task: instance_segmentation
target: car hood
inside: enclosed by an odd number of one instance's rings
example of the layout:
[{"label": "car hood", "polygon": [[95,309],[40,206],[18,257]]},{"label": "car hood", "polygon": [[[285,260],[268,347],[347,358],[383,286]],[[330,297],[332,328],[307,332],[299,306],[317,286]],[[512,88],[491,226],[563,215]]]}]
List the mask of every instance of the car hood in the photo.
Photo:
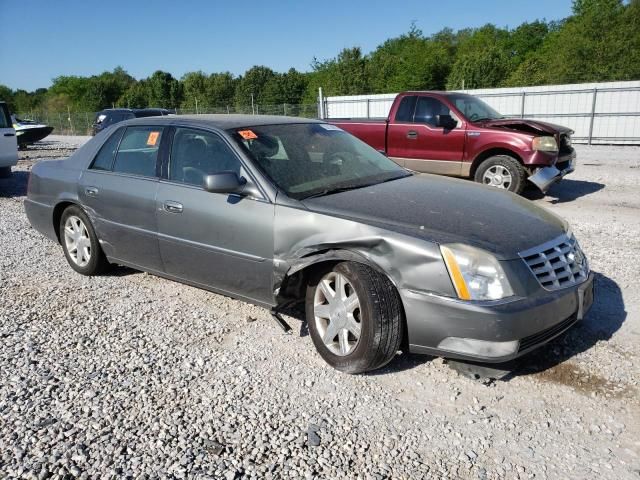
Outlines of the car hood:
[{"label": "car hood", "polygon": [[570,128],[546,122],[530,119],[511,118],[507,119],[500,119],[481,122],[484,127],[493,127],[514,130],[537,135],[544,134],[570,133],[573,131]]},{"label": "car hood", "polygon": [[368,224],[399,233],[415,236],[437,243],[464,243],[486,249],[502,259],[516,258],[518,253],[557,237],[567,231],[568,225],[561,218],[523,198],[509,192],[463,180],[452,179],[432,175],[420,174],[371,186],[304,200],[305,207],[314,212],[340,217]]}]

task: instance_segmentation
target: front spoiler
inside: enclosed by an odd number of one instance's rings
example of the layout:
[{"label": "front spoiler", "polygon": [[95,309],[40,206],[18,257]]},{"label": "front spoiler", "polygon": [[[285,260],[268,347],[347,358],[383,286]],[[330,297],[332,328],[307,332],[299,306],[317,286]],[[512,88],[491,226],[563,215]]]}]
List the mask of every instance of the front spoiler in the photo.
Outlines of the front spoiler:
[{"label": "front spoiler", "polygon": [[[568,160],[568,164],[563,170],[559,170],[556,166],[552,166],[540,168],[532,175],[527,179],[530,181],[544,193],[546,193],[553,184],[561,180],[565,176],[575,171],[576,156],[574,151]],[[566,160],[562,159],[563,164]]]}]

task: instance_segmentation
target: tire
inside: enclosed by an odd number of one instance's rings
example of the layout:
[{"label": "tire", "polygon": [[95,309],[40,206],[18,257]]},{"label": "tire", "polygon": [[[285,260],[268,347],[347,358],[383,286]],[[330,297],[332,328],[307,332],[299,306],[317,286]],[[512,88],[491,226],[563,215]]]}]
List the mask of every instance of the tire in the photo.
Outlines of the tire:
[{"label": "tire", "polygon": [[0,168],[0,178],[8,178],[11,176],[12,170],[11,172],[11,167],[4,167]]},{"label": "tire", "polygon": [[[108,263],[101,248],[97,237],[89,219],[85,212],[79,206],[73,205],[66,208],[61,217],[59,229],[61,242],[65,256],[70,266],[77,272],[83,275],[89,276],[96,275],[104,271],[107,267]],[[76,249],[72,248],[74,244],[74,235],[77,235],[75,241]]]},{"label": "tire", "polygon": [[[502,188],[517,194],[521,194],[525,186],[527,177],[527,172],[518,160],[508,155],[496,155],[488,158],[481,163],[477,169],[474,178],[476,182],[491,186],[498,188]],[[507,176],[504,172],[508,172],[508,183]]]},{"label": "tire", "polygon": [[[321,357],[334,368],[345,373],[356,374],[380,368],[392,360],[400,348],[404,333],[404,317],[401,301],[395,287],[385,276],[366,265],[354,262],[343,262],[335,265],[331,270],[324,270],[313,277],[307,286],[305,302],[306,317],[311,338]],[[340,303],[332,304],[325,292],[328,286],[330,292],[342,291],[347,299]],[[350,310],[354,303],[349,301],[354,293],[358,302],[357,308]],[[359,324],[359,335],[357,339],[353,332]],[[338,287],[339,277],[343,279],[342,288]],[[336,330],[334,337],[330,338]]]}]

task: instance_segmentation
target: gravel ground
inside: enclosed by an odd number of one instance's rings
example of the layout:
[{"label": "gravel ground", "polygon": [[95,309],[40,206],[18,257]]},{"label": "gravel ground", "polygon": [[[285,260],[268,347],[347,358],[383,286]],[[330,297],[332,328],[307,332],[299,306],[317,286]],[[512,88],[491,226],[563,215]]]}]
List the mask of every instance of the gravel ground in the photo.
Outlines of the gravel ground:
[{"label": "gravel ground", "polygon": [[640,402],[639,397],[640,271],[640,149],[632,147],[578,147],[579,169],[544,197],[528,191],[531,200],[569,219],[597,275],[597,301],[583,324],[547,346],[510,366],[511,372],[501,380],[474,380],[463,374],[461,366],[426,356],[401,355],[385,369],[367,375],[349,376],[334,371],[320,359],[299,320],[288,318],[297,333],[285,336],[265,310],[234,300],[120,267],[103,277],[85,278],[67,266],[61,248],[31,229],[22,209],[29,168],[36,162],[68,155],[85,138],[53,137],[24,152],[12,178],[0,181],[0,477],[5,478],[441,478],[640,478]]}]

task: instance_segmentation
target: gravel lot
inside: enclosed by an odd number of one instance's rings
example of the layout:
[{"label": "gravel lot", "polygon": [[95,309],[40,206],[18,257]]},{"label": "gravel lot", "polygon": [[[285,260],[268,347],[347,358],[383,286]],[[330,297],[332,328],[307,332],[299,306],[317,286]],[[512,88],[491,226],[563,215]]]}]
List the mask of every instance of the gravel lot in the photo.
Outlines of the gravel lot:
[{"label": "gravel lot", "polygon": [[401,355],[385,369],[368,375],[348,376],[332,370],[319,358],[299,319],[289,319],[296,333],[285,336],[265,310],[230,299],[124,268],[115,268],[109,275],[93,278],[80,277],[66,263],[61,248],[31,229],[22,206],[29,170],[34,162],[67,156],[85,137],[52,137],[24,152],[12,179],[0,179],[0,477],[5,478],[410,478],[640,478],[640,277],[640,148],[578,146],[579,169],[545,196],[528,191],[531,200],[569,219],[597,275],[596,303],[583,325],[513,365],[503,380],[474,380],[460,373],[461,367],[432,357]]}]

